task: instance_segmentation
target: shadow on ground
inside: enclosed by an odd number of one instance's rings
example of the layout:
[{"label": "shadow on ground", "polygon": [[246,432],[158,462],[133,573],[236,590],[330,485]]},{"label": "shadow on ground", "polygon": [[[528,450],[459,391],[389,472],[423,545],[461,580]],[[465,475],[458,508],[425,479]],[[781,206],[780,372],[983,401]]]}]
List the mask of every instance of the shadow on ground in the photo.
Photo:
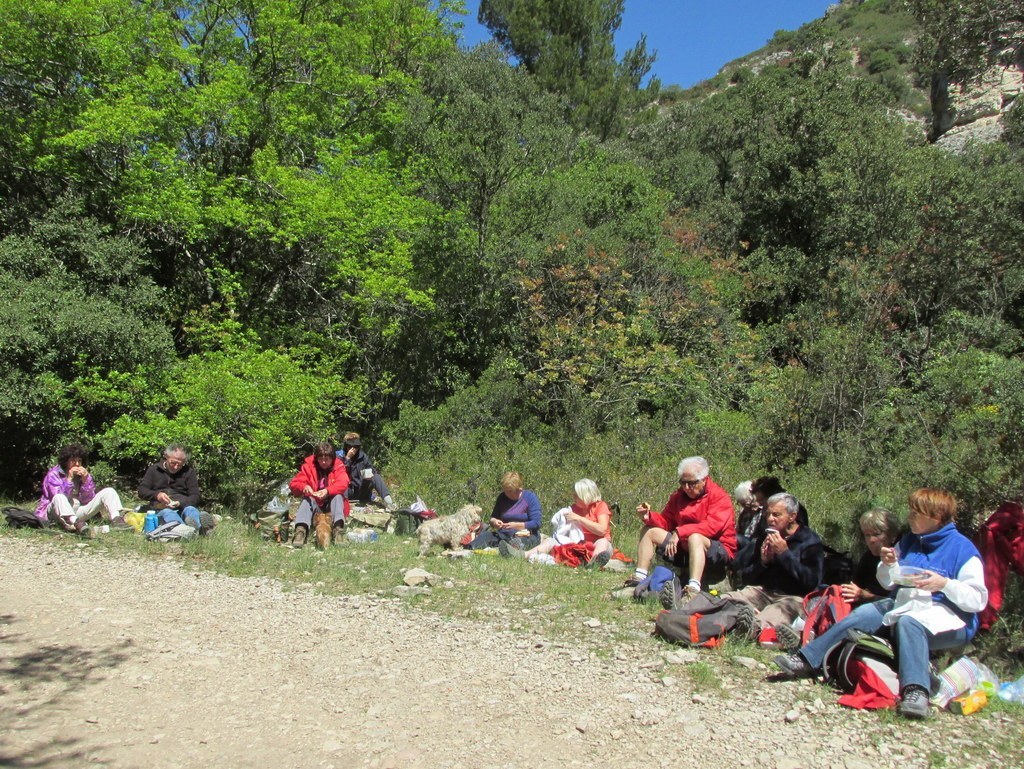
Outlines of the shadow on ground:
[{"label": "shadow on ground", "polygon": [[[81,765],[87,758],[78,738],[68,737],[27,743],[18,739],[19,728],[32,729],[36,725],[58,717],[69,695],[98,681],[129,658],[131,652],[122,645],[96,649],[87,649],[74,643],[45,645],[34,648],[14,649],[10,647],[29,647],[31,640],[13,641],[18,636],[4,635],[0,647],[0,725],[0,767],[40,767],[64,765]],[[12,624],[17,619],[9,614],[0,618],[4,624]]]}]

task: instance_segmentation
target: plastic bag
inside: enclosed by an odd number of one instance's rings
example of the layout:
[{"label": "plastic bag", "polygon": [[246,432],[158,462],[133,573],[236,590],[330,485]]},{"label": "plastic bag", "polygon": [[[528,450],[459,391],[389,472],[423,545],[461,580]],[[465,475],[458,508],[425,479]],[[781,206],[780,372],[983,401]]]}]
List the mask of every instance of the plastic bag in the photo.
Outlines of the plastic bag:
[{"label": "plastic bag", "polygon": [[959,659],[944,670],[939,677],[939,690],[932,698],[932,703],[941,708],[945,708],[951,700],[978,687],[982,677],[978,664],[969,658],[965,656]]}]

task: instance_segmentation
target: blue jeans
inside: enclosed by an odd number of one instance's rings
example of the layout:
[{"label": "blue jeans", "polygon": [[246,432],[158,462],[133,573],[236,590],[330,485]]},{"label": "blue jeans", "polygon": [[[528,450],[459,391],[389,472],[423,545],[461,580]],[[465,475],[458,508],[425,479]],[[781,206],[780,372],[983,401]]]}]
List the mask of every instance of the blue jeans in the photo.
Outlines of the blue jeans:
[{"label": "blue jeans", "polygon": [[197,530],[200,528],[199,510],[192,506],[187,506],[181,510],[173,508],[165,508],[157,511],[158,516],[163,523],[176,522],[180,524],[187,523],[192,526]]},{"label": "blue jeans", "polygon": [[[966,627],[935,634],[930,632],[916,620],[908,616],[900,616],[895,625],[888,627],[883,626],[882,617],[894,607],[894,599],[885,599],[863,605],[801,649],[799,653],[813,669],[820,671],[827,651],[844,639],[849,628],[873,634],[887,635],[893,641],[898,660],[898,669],[901,693],[907,686],[916,685],[930,692],[929,651],[959,647],[966,644],[969,639]],[[879,633],[884,627],[885,633]]]}]

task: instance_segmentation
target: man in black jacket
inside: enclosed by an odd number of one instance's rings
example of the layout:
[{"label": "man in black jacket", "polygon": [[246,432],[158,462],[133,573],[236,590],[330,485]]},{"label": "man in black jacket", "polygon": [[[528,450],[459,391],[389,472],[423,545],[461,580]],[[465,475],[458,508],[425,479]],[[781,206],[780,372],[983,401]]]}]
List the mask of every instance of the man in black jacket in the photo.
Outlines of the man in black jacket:
[{"label": "man in black jacket", "polygon": [[801,525],[798,519],[800,504],[792,494],[778,493],[768,499],[766,505],[767,526],[757,541],[757,557],[742,569],[740,575],[746,587],[723,595],[723,599],[744,603],[743,609],[737,617],[733,632],[754,641],[766,627],[788,627],[800,614],[803,596],[817,588],[822,580],[824,557],[824,548],[818,535],[806,525]]},{"label": "man in black jacket", "polygon": [[200,490],[195,470],[189,462],[189,454],[182,445],[172,444],[165,448],[161,460],[149,466],[138,488],[138,496],[148,502],[151,508],[156,510],[163,523],[175,522],[187,524],[202,533],[213,527],[215,520],[209,513],[201,513],[197,506],[200,500]]},{"label": "man in black jacket", "polygon": [[389,510],[393,510],[395,506],[386,483],[378,471],[374,468],[371,460],[361,448],[361,440],[358,433],[350,432],[345,434],[342,449],[336,453],[344,461],[350,482],[346,495],[349,500],[358,504],[369,503],[374,490]]}]

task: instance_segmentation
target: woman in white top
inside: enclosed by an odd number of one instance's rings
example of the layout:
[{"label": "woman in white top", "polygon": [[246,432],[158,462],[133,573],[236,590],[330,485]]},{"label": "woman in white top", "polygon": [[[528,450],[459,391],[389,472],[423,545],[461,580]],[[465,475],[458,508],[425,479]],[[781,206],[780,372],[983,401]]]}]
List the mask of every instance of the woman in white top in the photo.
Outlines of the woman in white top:
[{"label": "woman in white top", "polygon": [[893,597],[862,606],[796,653],[777,657],[774,662],[789,678],[810,677],[821,669],[825,653],[852,628],[870,633],[887,633],[895,643],[898,656],[901,701],[898,712],[909,719],[930,717],[929,651],[962,646],[974,636],[978,626],[978,614],[987,604],[987,590],[984,583],[982,562],[975,546],[957,530],[954,523],[957,501],[950,493],[921,487],[910,494],[908,523],[910,530],[894,547],[882,548],[877,575],[882,586],[895,591]]}]

